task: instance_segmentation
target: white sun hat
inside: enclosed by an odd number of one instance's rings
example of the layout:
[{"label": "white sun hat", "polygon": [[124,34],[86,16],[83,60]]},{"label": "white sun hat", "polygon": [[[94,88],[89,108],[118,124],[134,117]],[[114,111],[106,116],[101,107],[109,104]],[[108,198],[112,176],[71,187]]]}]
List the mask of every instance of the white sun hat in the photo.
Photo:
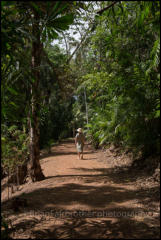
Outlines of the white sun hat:
[{"label": "white sun hat", "polygon": [[82,128],[79,128],[78,127],[77,132],[82,133]]}]

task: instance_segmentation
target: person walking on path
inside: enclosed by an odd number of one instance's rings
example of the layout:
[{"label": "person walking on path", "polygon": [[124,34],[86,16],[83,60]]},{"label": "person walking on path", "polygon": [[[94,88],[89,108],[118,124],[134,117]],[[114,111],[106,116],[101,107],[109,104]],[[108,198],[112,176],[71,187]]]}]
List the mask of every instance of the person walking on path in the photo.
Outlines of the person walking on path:
[{"label": "person walking on path", "polygon": [[78,153],[78,157],[79,159],[83,159],[83,149],[85,141],[85,136],[84,138],[83,132],[81,128],[78,128],[77,131],[79,133],[76,134],[75,141],[76,148]]}]

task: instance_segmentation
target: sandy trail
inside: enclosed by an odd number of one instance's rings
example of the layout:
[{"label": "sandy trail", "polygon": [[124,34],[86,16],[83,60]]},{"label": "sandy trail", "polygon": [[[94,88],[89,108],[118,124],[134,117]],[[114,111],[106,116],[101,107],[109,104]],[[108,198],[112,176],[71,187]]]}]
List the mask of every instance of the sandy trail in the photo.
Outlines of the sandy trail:
[{"label": "sandy trail", "polygon": [[90,146],[85,146],[84,160],[78,160],[73,139],[69,139],[54,147],[53,146],[51,154],[43,155],[40,160],[43,172],[46,177],[43,181],[22,185],[20,191],[15,192],[12,196],[22,196],[26,198],[29,206],[16,213],[10,207],[10,201],[5,201],[7,194],[5,188],[1,195],[4,202],[2,205],[3,212],[11,219],[14,230],[10,230],[12,238],[20,238],[25,239],[29,238],[53,239],[51,238],[62,239],[113,239],[117,238],[130,239],[146,239],[150,238],[155,239],[159,238],[159,224],[158,207],[158,201],[152,201],[152,193],[155,192],[155,185],[150,188],[142,187],[137,183],[138,180],[135,173],[129,174],[125,169],[121,174],[117,170],[117,162],[118,160],[122,169],[127,166],[127,159],[119,157],[116,158],[113,154],[109,152],[105,155],[102,151],[93,151]]}]

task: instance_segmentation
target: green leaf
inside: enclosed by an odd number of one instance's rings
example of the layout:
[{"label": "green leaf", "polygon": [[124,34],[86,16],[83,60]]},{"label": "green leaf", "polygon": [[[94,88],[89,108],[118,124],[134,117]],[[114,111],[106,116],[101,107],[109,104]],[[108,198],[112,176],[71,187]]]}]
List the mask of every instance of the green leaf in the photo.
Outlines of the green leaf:
[{"label": "green leaf", "polygon": [[70,27],[68,26],[73,23],[74,19],[74,15],[72,14],[68,14],[68,15],[60,17],[54,20],[49,22],[48,25],[48,27],[52,27],[56,29],[57,31],[66,30]]},{"label": "green leaf", "polygon": [[155,118],[159,118],[160,116],[160,110],[157,110],[155,114]]},{"label": "green leaf", "polygon": [[92,124],[86,124],[87,129],[88,128],[92,128]]},{"label": "green leaf", "polygon": [[121,2],[119,2],[118,7],[120,7],[122,12],[123,15],[124,13],[124,12]]},{"label": "green leaf", "polygon": [[12,101],[13,102],[9,102],[10,104],[17,108],[19,107]]},{"label": "green leaf", "polygon": [[52,10],[52,14],[54,14],[60,5],[62,3],[59,1],[57,1],[54,6]]},{"label": "green leaf", "polygon": [[1,1],[1,5],[2,7],[7,6],[15,5],[15,1]]},{"label": "green leaf", "polygon": [[[68,5],[69,4],[64,4],[63,2],[63,6],[62,6],[62,2],[61,1],[57,1],[52,10],[50,19],[52,20],[56,18],[56,16],[57,16],[62,13],[62,12]],[[60,7],[61,5],[62,7]]]},{"label": "green leaf", "polygon": [[7,88],[12,94],[17,95],[18,95],[18,92],[14,89],[10,87],[7,87]]},{"label": "green leaf", "polygon": [[33,7],[38,13],[41,13],[41,11],[38,5],[33,2],[30,2],[30,3]]},{"label": "green leaf", "polygon": [[51,33],[52,39],[55,39],[59,37],[59,36],[55,31],[51,29],[50,31]]}]

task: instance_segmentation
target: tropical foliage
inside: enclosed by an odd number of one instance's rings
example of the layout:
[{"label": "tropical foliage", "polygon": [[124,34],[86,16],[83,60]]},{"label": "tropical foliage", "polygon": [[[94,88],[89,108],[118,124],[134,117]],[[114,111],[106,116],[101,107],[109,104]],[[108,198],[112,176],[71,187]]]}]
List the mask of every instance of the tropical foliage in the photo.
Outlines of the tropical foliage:
[{"label": "tropical foliage", "polygon": [[[160,3],[158,1],[152,2],[143,2],[145,1],[133,2],[125,2],[117,3],[102,14],[101,16],[97,17],[97,25],[93,33],[91,33],[90,42],[88,46],[88,53],[86,52],[87,57],[81,61],[81,65],[85,59],[86,63],[87,74],[80,77],[80,85],[77,91],[79,95],[83,94],[83,86],[86,86],[89,118],[89,123],[87,126],[87,135],[91,138],[95,145],[111,143],[119,144],[123,146],[128,146],[134,149],[142,150],[145,155],[156,153],[159,149],[159,130],[160,108],[159,96],[160,82],[160,72],[159,68],[160,64],[159,60],[160,54],[160,38],[159,21],[160,17],[159,10]],[[75,109],[77,117],[81,109],[77,109],[77,105]],[[85,122],[82,115],[82,126]],[[84,105],[83,101],[78,104]],[[90,70],[87,66],[90,65]]]},{"label": "tropical foliage", "polygon": [[[86,2],[81,1],[31,2],[1,1],[2,47],[2,63],[1,67],[2,79],[1,91],[2,113],[2,167],[15,169],[15,165],[23,164],[24,160],[30,154],[31,169],[38,169],[32,173],[33,181],[43,178],[39,162],[40,149],[50,146],[61,138],[73,137],[76,128],[81,127],[85,128],[86,136],[96,147],[113,143],[124,147],[128,147],[135,151],[142,151],[144,156],[159,152],[160,88],[160,1],[129,1],[113,2],[109,1],[97,2],[90,1]],[[80,39],[76,38],[79,33]]]}]

